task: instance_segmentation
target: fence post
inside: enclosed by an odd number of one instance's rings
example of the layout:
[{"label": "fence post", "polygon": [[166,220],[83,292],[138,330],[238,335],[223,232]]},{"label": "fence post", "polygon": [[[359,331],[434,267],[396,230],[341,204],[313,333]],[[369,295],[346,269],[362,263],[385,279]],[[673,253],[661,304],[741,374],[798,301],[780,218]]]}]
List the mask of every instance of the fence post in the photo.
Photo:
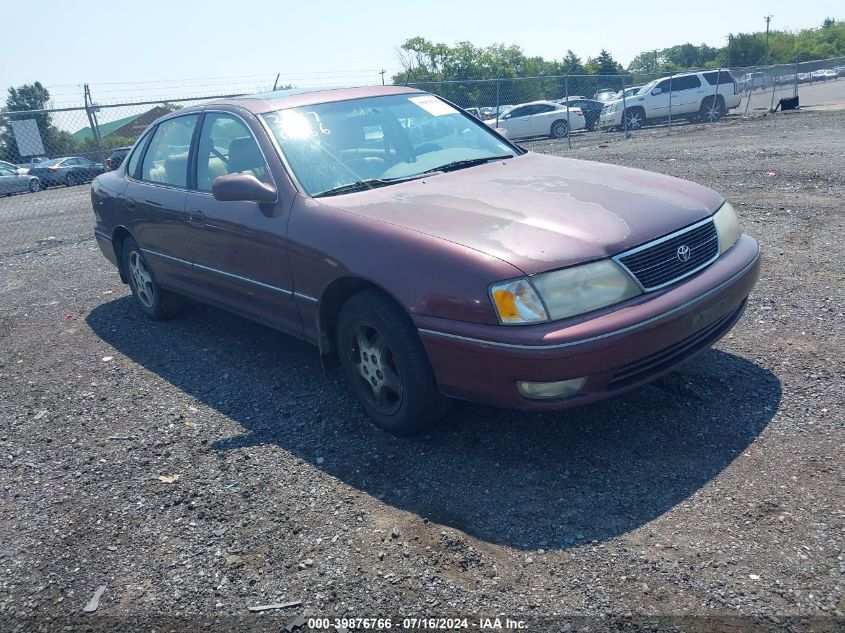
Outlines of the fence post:
[{"label": "fence post", "polygon": [[672,118],[672,86],[673,72],[670,72],[669,79],[669,121],[670,131],[673,123]]},{"label": "fence post", "polygon": [[496,127],[499,128],[500,104],[500,78],[497,74],[496,81]]},{"label": "fence post", "polygon": [[777,89],[778,83],[776,77],[772,76],[771,80],[772,82],[772,102],[769,106],[769,112],[775,112],[775,92]]},{"label": "fence post", "polygon": [[[720,66],[717,71],[716,82],[716,86],[714,94],[714,101],[713,106],[715,107],[718,103],[719,89],[721,78],[722,69]],[[727,107],[725,110],[725,114],[727,114]]]},{"label": "fence post", "polygon": [[796,58],[795,67],[794,88],[794,92],[793,97],[796,97],[798,94],[798,82],[799,66],[799,62],[797,56]]},{"label": "fence post", "polygon": [[568,81],[568,74],[565,78],[565,99],[567,110],[567,131],[568,129],[567,138],[568,148],[572,148],[571,139],[570,110],[569,94]]},{"label": "fence post", "polygon": [[101,138],[98,123],[96,117],[96,107],[93,103],[87,82],[84,86],[84,96],[85,108],[89,123],[95,143],[97,159],[99,163],[105,166],[105,157],[102,149]]},{"label": "fence post", "polygon": [[623,110],[622,115],[623,125],[625,133],[625,138],[628,139],[630,138],[630,131],[627,120],[627,116],[626,93],[625,95],[626,88],[626,84],[625,77],[623,74],[622,81],[622,92]]}]

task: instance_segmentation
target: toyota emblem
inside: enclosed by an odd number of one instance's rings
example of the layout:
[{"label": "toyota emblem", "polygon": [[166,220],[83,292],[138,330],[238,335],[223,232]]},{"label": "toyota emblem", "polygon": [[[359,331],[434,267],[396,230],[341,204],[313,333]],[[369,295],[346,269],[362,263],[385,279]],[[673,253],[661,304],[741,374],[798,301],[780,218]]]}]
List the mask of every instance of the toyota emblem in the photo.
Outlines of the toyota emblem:
[{"label": "toyota emblem", "polygon": [[691,252],[690,248],[686,245],[681,245],[677,250],[676,254],[679,261],[683,263],[683,262],[687,262],[690,258]]}]

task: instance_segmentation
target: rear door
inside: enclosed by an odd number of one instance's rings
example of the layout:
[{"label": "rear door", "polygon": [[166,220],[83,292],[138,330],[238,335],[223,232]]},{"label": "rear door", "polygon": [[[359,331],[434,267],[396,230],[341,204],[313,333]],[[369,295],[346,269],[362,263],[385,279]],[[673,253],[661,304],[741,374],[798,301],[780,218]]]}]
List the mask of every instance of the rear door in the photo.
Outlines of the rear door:
[{"label": "rear door", "polygon": [[257,125],[255,131],[245,120],[233,112],[206,111],[197,142],[195,184],[187,197],[187,212],[189,216],[194,268],[202,283],[205,298],[209,301],[296,334],[302,335],[302,324],[294,298],[292,277],[286,245],[286,227],[289,216],[281,202],[266,204],[249,201],[217,201],[212,194],[212,183],[216,177],[236,173],[250,173],[263,182],[276,186],[262,149],[256,138],[256,133],[265,134]]},{"label": "rear door", "polygon": [[188,180],[188,170],[191,144],[199,117],[197,113],[163,120],[157,127],[136,165],[130,163],[133,173],[126,172],[128,184],[124,194],[124,206],[130,219],[128,228],[138,242],[157,281],[163,286],[189,294],[198,295],[200,291],[192,271],[191,233],[185,208]]},{"label": "rear door", "polygon": [[533,108],[533,113],[530,119],[530,133],[532,136],[539,135],[549,135],[551,126],[554,120],[558,118],[566,118],[566,113],[558,110],[551,104],[536,104]]},{"label": "rear door", "polygon": [[698,76],[696,75],[686,75],[673,78],[672,85],[672,107],[673,115],[678,114],[688,114],[698,112],[702,101],[705,95],[705,90]]}]

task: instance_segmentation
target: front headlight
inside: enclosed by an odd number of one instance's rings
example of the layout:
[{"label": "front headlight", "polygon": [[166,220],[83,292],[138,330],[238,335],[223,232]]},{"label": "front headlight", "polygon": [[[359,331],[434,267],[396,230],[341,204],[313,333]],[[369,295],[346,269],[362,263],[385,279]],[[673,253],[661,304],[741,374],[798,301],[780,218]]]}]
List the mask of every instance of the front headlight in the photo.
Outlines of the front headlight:
[{"label": "front headlight", "polygon": [[492,285],[490,294],[501,323],[510,325],[515,324],[535,323],[547,321],[548,317],[542,302],[536,292],[526,278],[519,278]]},{"label": "front headlight", "polygon": [[551,319],[559,319],[587,312],[611,305],[641,294],[641,290],[630,275],[623,270],[612,260],[606,259],[564,269],[541,274],[531,279],[542,299]]},{"label": "front headlight", "polygon": [[721,208],[714,214],[713,218],[717,233],[719,242],[719,254],[724,253],[734,245],[740,236],[741,232],[738,218],[735,211],[730,203],[725,201]]},{"label": "front headlight", "polygon": [[633,279],[614,262],[609,259],[540,274],[530,278],[522,278],[496,284],[491,287],[491,297],[502,324],[526,324],[561,319],[605,307],[639,295],[641,291]]}]

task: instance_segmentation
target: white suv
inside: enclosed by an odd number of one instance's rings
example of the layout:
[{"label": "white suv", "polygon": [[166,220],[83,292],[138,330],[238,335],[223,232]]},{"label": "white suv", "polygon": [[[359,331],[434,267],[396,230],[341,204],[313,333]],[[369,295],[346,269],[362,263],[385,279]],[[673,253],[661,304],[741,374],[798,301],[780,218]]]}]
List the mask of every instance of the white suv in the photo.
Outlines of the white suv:
[{"label": "white suv", "polygon": [[741,97],[734,78],[728,70],[685,73],[655,80],[643,86],[636,94],[611,101],[604,106],[598,122],[598,128],[619,128],[638,129],[647,123],[665,119],[670,116],[714,122],[720,119],[728,110],[739,107]]}]

